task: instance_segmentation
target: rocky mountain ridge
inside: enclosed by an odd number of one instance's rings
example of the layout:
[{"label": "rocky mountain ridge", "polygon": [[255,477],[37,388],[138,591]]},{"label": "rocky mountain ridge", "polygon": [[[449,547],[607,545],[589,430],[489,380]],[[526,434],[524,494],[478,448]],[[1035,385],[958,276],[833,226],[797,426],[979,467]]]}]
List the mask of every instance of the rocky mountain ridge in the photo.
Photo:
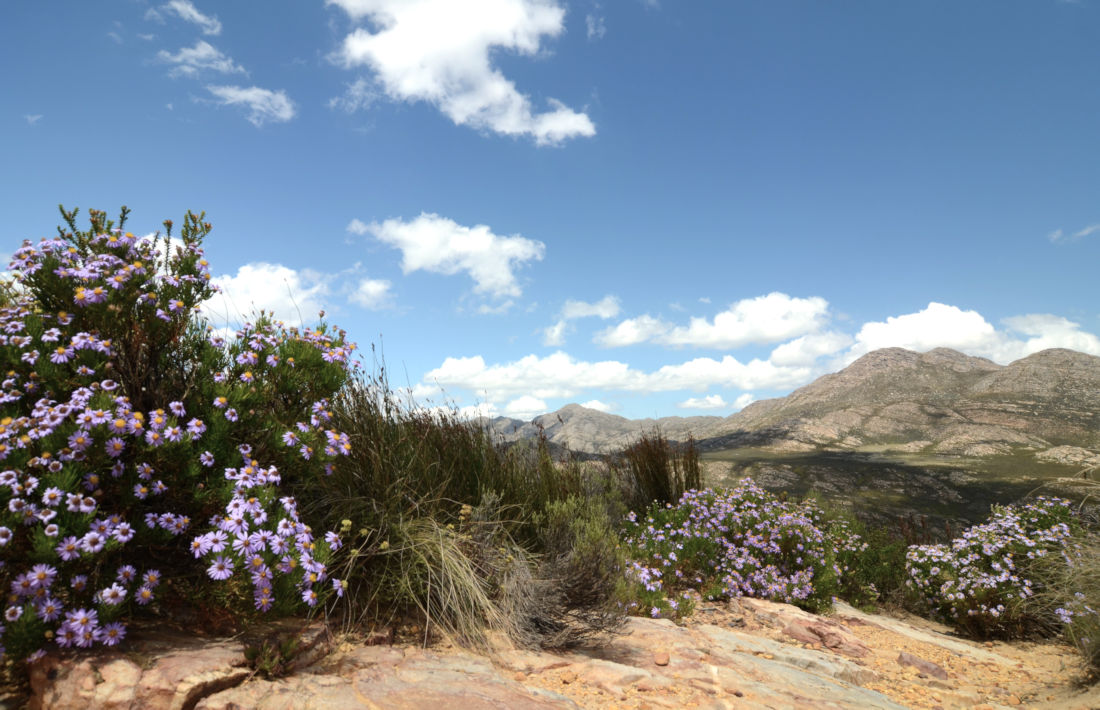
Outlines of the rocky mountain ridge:
[{"label": "rocky mountain ridge", "polygon": [[941,347],[922,354],[896,347],[870,352],[837,373],[825,375],[785,397],[755,402],[727,418],[708,416],[632,420],[572,404],[528,422],[498,417],[489,424],[507,442],[536,436],[541,429],[550,442],[580,452],[605,453],[619,449],[656,427],[671,440],[682,440],[693,434],[704,450],[721,450],[749,446],[766,447],[781,451],[854,451],[872,448],[950,456],[988,456],[1022,450],[1063,463],[1100,464],[1100,357],[1065,349],[1045,350],[1004,365]]}]

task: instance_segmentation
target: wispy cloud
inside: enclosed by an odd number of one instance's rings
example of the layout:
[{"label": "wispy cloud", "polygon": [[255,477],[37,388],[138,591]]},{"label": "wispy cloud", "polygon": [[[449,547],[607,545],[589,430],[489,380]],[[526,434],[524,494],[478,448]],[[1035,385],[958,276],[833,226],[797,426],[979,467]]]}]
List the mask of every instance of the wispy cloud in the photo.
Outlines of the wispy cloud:
[{"label": "wispy cloud", "polygon": [[196,25],[205,35],[219,35],[222,30],[222,25],[216,16],[208,16],[199,11],[190,0],[169,0],[171,1],[156,8],[151,8],[146,12],[145,19],[164,22],[164,15],[169,14]]},{"label": "wispy cloud", "polygon": [[380,93],[371,81],[361,78],[347,85],[344,95],[331,98],[327,104],[330,109],[341,109],[349,113],[366,109],[380,98]]},{"label": "wispy cloud", "polygon": [[247,75],[247,71],[240,65],[211,45],[203,40],[198,40],[194,46],[189,48],[182,48],[175,54],[162,50],[158,52],[157,57],[160,61],[174,65],[169,73],[173,76],[194,76],[205,70],[227,74],[238,73]]},{"label": "wispy cloud", "polygon": [[596,134],[591,118],[550,97],[547,111],[537,112],[528,98],[492,62],[493,55],[500,49],[534,57],[541,51],[542,38],[561,35],[565,10],[554,0],[421,0],[412,4],[403,0],[325,0],[327,4],[340,6],[354,21],[368,20],[375,32],[356,27],[345,39],[333,59],[347,68],[365,67],[373,71],[385,93],[392,99],[411,102],[422,101],[435,105],[457,125],[466,125],[504,135],[532,137],[538,145],[556,144],[572,138]]},{"label": "wispy cloud", "polygon": [[1096,223],[1069,234],[1064,233],[1062,229],[1055,230],[1047,235],[1049,240],[1055,243],[1059,243],[1075,241],[1089,236],[1100,231],[1100,223]]},{"label": "wispy cloud", "polygon": [[595,14],[588,14],[585,19],[587,38],[590,40],[595,40],[602,39],[606,34],[606,26],[603,16]]},{"label": "wispy cloud", "polygon": [[33,126],[37,124],[37,122],[43,118],[43,114],[24,114],[24,118],[29,125]]},{"label": "wispy cloud", "polygon": [[[474,292],[500,299],[520,297],[522,290],[516,277],[516,269],[530,261],[542,260],[545,250],[544,243],[517,235],[505,236],[494,234],[487,225],[464,226],[436,214],[424,213],[412,220],[391,219],[367,224],[357,219],[352,220],[346,230],[359,235],[369,234],[402,252],[402,270],[407,274],[418,270],[447,275],[466,273],[474,282]],[[491,311],[499,309],[498,305],[486,307]]]},{"label": "wispy cloud", "polygon": [[267,122],[287,122],[294,118],[296,111],[295,105],[282,90],[273,91],[257,87],[219,86],[210,85],[206,87],[217,99],[218,103],[225,105],[243,106],[248,109],[247,120],[258,127]]},{"label": "wispy cloud", "polygon": [[594,317],[605,319],[617,316],[620,311],[620,303],[616,297],[608,295],[596,303],[588,303],[583,301],[567,300],[564,305],[556,322],[543,330],[544,336],[543,341],[545,345],[558,346],[564,344],[565,336],[569,321],[581,318]]}]

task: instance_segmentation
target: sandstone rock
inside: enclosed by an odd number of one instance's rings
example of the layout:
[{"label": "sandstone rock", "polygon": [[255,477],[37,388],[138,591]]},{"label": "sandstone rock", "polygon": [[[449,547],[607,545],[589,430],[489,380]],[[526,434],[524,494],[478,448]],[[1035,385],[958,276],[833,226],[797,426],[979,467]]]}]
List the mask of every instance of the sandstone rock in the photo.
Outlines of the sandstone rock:
[{"label": "sandstone rock", "polygon": [[947,680],[949,674],[941,666],[904,651],[899,654],[897,659],[897,663],[904,666],[910,666],[917,669],[921,672],[941,680]]},{"label": "sandstone rock", "polygon": [[659,651],[654,654],[653,661],[655,665],[660,666],[667,666],[670,661],[670,654],[666,651]]}]

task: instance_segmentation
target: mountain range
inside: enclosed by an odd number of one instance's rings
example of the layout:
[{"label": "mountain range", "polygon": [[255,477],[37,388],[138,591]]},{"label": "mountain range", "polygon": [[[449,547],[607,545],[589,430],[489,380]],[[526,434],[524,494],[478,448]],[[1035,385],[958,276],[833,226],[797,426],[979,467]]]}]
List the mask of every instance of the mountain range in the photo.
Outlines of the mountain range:
[{"label": "mountain range", "polygon": [[1046,349],[1005,365],[940,347],[922,354],[896,347],[870,352],[837,373],[825,375],[784,397],[758,401],[727,417],[705,416],[632,420],[572,404],[528,422],[500,417],[489,422],[492,430],[507,443],[533,437],[541,430],[551,443],[576,452],[611,453],[637,440],[641,434],[658,429],[669,440],[696,439],[713,481],[749,473],[774,487],[831,492],[847,500],[859,497],[893,501],[895,509],[926,512],[953,501],[959,504],[940,510],[945,518],[979,518],[990,502],[1000,502],[1046,479],[1079,475],[1100,465],[1100,357],[1065,349]]}]

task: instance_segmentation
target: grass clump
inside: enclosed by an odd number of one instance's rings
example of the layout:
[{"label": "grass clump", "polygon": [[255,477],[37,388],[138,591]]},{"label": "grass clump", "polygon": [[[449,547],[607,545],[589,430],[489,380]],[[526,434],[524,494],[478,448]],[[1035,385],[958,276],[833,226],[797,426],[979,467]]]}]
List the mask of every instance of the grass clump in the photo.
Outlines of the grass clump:
[{"label": "grass clump", "polygon": [[615,595],[622,568],[610,515],[604,505],[585,501],[588,494],[607,489],[606,478],[574,461],[554,462],[544,438],[529,447],[498,447],[488,432],[448,411],[429,411],[399,402],[382,373],[348,385],[334,406],[335,425],[348,433],[352,447],[349,459],[330,476],[300,493],[304,508],[341,531],[347,543],[332,566],[346,597],[339,610],[348,624],[358,626],[412,622],[423,627],[426,639],[434,629],[470,646],[489,647],[493,634],[502,634],[523,646],[546,647],[572,645],[611,632],[622,620]]}]

